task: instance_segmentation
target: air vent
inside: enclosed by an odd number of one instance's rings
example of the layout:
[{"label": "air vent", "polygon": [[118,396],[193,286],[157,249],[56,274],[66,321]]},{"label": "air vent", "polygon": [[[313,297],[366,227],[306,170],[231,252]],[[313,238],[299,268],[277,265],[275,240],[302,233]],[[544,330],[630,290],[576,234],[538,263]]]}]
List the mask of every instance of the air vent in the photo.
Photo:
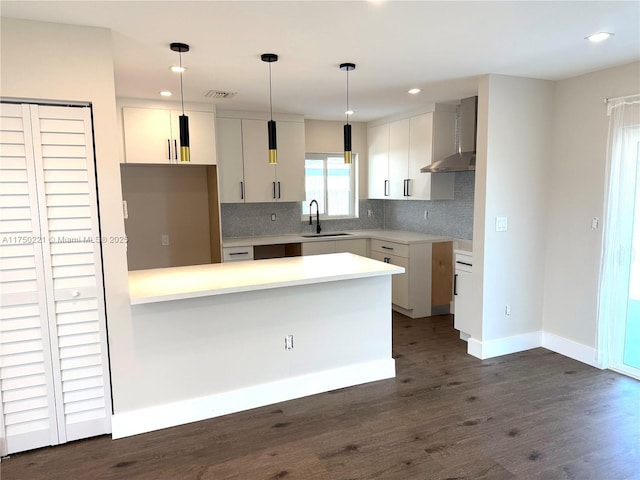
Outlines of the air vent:
[{"label": "air vent", "polygon": [[218,99],[229,99],[233,97],[238,93],[236,92],[231,92],[216,90],[209,90],[205,95],[205,97],[209,98]]}]

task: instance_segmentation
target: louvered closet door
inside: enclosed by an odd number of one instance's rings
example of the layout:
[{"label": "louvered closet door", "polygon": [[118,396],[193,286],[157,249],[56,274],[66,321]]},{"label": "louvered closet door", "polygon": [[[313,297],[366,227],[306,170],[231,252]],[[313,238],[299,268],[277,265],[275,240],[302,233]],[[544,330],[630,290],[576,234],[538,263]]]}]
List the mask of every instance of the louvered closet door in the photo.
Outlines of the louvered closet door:
[{"label": "louvered closet door", "polygon": [[0,397],[2,440],[0,453],[5,454],[58,443],[58,435],[56,417],[42,250],[42,234],[40,230],[29,106],[0,104]]},{"label": "louvered closet door", "polygon": [[[12,425],[10,415],[13,384],[5,382],[5,376],[23,384],[37,373],[31,373],[36,358],[26,357],[28,349],[37,349],[35,344],[19,343],[3,333],[2,340],[2,403],[6,432],[6,452],[10,453],[40,446],[64,442],[110,432],[110,396],[106,355],[106,334],[97,207],[90,112],[89,108],[32,106],[20,107],[31,130],[25,132],[25,174],[10,173],[8,179],[26,177],[31,224],[40,224],[37,237],[42,237],[42,243],[30,245],[31,251],[21,246],[26,255],[33,251],[36,291],[42,293],[35,310],[25,310],[28,304],[14,314],[3,296],[2,320],[8,331],[28,329],[20,316],[39,311],[41,354],[45,359],[43,365],[48,413],[49,434],[54,433],[52,440],[46,443],[21,441],[11,433]],[[2,204],[3,228],[13,228],[14,217],[28,213],[22,207],[4,203],[23,201],[16,186],[6,190],[3,183],[2,193],[16,191]],[[26,275],[8,267],[21,264],[4,261],[15,257],[14,250],[7,249],[3,256],[3,285],[14,290],[20,288],[20,275]],[[32,389],[23,391],[23,401],[35,405],[42,403],[41,391]],[[19,166],[8,153],[20,149],[12,147],[2,151],[3,167]],[[17,362],[24,357],[22,370],[7,371],[12,362]],[[35,421],[26,413],[35,414],[36,408],[21,410],[21,419]],[[2,104],[3,112],[13,110],[14,106]],[[7,301],[17,302],[15,295]],[[15,134],[7,133],[10,141]],[[43,407],[37,412],[44,416]],[[5,343],[12,345],[6,350]]]}]

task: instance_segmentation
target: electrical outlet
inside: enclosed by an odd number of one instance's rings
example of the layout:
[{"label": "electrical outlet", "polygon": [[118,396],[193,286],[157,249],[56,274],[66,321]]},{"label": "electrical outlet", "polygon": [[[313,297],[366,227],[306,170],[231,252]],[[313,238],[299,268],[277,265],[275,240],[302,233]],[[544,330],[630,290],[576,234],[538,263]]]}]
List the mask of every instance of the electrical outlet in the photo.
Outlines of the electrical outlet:
[{"label": "electrical outlet", "polygon": [[289,350],[293,349],[293,335],[289,335],[285,336],[285,350]]},{"label": "electrical outlet", "polygon": [[496,229],[495,227],[496,232],[504,232],[508,231],[508,218],[506,217],[497,217],[496,220]]},{"label": "electrical outlet", "polygon": [[162,246],[169,246],[169,235],[165,234],[164,234],[162,235],[161,236],[161,242]]},{"label": "electrical outlet", "polygon": [[591,230],[597,230],[599,225],[599,218],[595,217],[592,218],[591,226]]},{"label": "electrical outlet", "polygon": [[367,217],[372,217],[372,211],[373,210],[369,209],[367,211]]},{"label": "electrical outlet", "polygon": [[508,304],[506,304],[505,307],[505,316],[510,316],[511,312],[511,306]]},{"label": "electrical outlet", "polygon": [[273,213],[271,215],[271,221],[276,221],[276,215],[277,214]]}]

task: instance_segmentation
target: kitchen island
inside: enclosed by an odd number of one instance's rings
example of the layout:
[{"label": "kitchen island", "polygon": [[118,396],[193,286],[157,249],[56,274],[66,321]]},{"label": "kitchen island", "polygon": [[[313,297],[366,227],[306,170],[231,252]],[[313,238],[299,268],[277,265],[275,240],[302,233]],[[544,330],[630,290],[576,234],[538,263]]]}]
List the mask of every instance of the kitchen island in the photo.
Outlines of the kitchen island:
[{"label": "kitchen island", "polygon": [[391,275],[403,273],[403,268],[348,253],[133,271],[129,275],[133,331],[132,348],[135,353],[128,377],[113,388],[127,391],[128,408],[122,411],[117,408],[112,420],[113,439],[222,415],[300,397],[395,376],[395,363],[391,355]]}]

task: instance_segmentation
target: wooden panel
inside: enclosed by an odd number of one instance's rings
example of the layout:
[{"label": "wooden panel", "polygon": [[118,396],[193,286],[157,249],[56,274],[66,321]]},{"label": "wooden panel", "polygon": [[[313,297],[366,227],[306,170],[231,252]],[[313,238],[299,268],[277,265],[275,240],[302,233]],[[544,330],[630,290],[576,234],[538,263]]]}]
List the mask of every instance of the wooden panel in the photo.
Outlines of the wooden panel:
[{"label": "wooden panel", "polygon": [[222,263],[221,237],[220,216],[220,206],[218,194],[218,178],[216,166],[210,166],[206,168],[207,176],[207,182],[209,213],[209,230],[211,257],[211,263]]},{"label": "wooden panel", "polygon": [[431,291],[432,306],[447,305],[452,301],[453,269],[453,251],[452,242],[439,242],[432,244],[432,268]]}]

